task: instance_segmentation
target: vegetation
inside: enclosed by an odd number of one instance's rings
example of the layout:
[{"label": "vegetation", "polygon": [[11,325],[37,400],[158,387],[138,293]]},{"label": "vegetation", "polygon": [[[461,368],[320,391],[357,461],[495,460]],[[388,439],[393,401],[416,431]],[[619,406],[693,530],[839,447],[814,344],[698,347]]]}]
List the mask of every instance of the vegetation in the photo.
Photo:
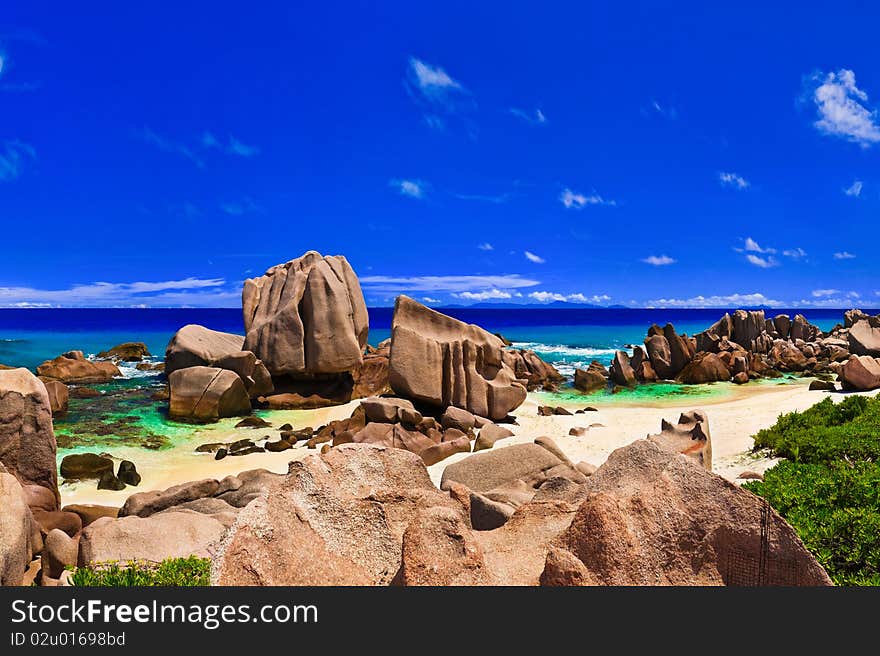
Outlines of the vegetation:
[{"label": "vegetation", "polygon": [[154,586],[165,587],[208,586],[210,582],[210,560],[192,557],[168,559],[158,563],[135,561],[126,563],[112,562],[104,563],[90,567],[77,567],[72,574],[72,581],[75,586],[86,587],[133,587]]},{"label": "vegetation", "polygon": [[766,472],[764,481],[751,482],[744,486],[767,500],[795,529],[807,547],[826,569],[833,580],[840,585],[880,585],[880,428],[880,399],[852,396],[837,404],[828,398],[801,413],[796,412],[782,415],[774,426],[759,432],[755,437],[755,449],[769,449],[773,455],[789,459]]}]

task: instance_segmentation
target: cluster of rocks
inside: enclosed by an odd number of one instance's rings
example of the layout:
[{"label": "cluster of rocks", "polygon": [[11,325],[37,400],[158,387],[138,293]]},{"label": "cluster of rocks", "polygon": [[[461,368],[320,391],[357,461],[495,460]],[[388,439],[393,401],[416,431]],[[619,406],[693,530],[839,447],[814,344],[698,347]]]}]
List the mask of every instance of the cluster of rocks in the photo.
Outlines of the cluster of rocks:
[{"label": "cluster of rocks", "polygon": [[813,389],[835,390],[834,376],[849,390],[866,390],[880,387],[880,364],[874,359],[880,356],[880,316],[871,317],[857,310],[845,312],[845,322],[824,333],[799,313],[792,318],[782,313],[768,319],[763,311],[736,310],[733,314],[727,313],[707,329],[695,335],[679,334],[672,324],[650,326],[643,345],[633,347],[632,353],[616,351],[609,371],[596,361],[585,370],[575,371],[574,386],[582,391],[589,392],[611,386],[632,387],[640,383],[674,381],[686,384],[699,384],[726,381],[742,384],[758,378],[774,378],[793,372],[818,378],[811,385]]},{"label": "cluster of rocks", "polygon": [[104,489],[118,491],[122,490],[129,486],[138,486],[142,480],[133,462],[126,460],[121,460],[118,466],[118,470],[114,472],[114,459],[109,454],[80,453],[78,454],[69,454],[62,459],[60,470],[61,477],[67,481],[98,480],[97,489]]},{"label": "cluster of rocks", "polygon": [[[212,582],[219,585],[659,585],[729,584],[734,585],[830,585],[829,577],[786,522],[759,498],[708,471],[696,461],[647,439],[616,450],[599,469],[585,472],[568,462],[550,442],[512,446],[470,456],[445,468],[440,490],[433,485],[422,459],[406,450],[366,444],[346,444],[290,464],[288,475],[238,513],[234,522],[212,549]],[[766,580],[756,578],[764,562]]]}]

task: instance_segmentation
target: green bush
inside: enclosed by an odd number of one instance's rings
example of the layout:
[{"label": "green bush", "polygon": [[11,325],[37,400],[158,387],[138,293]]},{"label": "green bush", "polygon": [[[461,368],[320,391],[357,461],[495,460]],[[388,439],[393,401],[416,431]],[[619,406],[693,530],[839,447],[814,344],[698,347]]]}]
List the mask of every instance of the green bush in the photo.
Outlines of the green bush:
[{"label": "green bush", "polygon": [[210,585],[210,560],[192,556],[187,558],[177,558],[164,560],[160,563],[151,563],[140,561],[132,561],[128,563],[111,562],[98,564],[92,567],[80,567],[75,569],[72,576],[72,581],[75,586],[88,587],[133,587],[156,586],[163,587],[206,586]]},{"label": "green bush", "polygon": [[789,458],[766,472],[764,481],[750,482],[743,486],[765,498],[794,528],[806,546],[816,557],[836,583],[842,585],[880,585],[880,435],[880,399],[850,395],[838,404],[828,398],[804,411],[781,415],[775,425],[755,435],[755,450],[768,449],[774,456]]},{"label": "green bush", "polygon": [[808,464],[784,461],[766,472],[764,481],[749,482],[744,487],[765,498],[794,528],[806,547],[815,555],[837,585],[880,585],[880,465],[870,462],[819,464]]},{"label": "green bush", "polygon": [[841,459],[873,461],[880,459],[880,399],[851,395],[836,405],[829,397],[803,412],[793,412],[780,416],[776,424],[770,428],[759,431],[755,438],[755,449],[770,449],[773,455],[804,463],[831,463]]}]

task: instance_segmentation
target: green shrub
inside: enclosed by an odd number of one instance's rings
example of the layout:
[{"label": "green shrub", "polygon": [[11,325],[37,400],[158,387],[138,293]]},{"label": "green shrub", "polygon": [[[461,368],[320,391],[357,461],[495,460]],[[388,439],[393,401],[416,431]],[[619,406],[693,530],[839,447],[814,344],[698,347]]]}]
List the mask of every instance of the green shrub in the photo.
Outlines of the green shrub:
[{"label": "green shrub", "polygon": [[770,449],[773,455],[804,463],[830,463],[840,460],[861,461],[880,461],[880,399],[860,396],[849,396],[836,405],[829,397],[803,412],[793,412],[780,416],[776,424],[770,428],[759,431],[755,437],[755,449]]},{"label": "green shrub", "polygon": [[98,564],[92,567],[79,567],[74,570],[72,580],[75,586],[88,587],[136,587],[151,586],[170,587],[193,586],[208,586],[210,582],[210,560],[192,556],[187,558],[177,558],[164,560],[160,563],[151,563],[140,561],[132,561],[128,563],[111,562]]},{"label": "green shrub", "polygon": [[793,527],[806,546],[815,555],[837,585],[880,585],[880,465],[871,462],[808,464],[784,461],[766,472],[764,481],[749,482],[744,487],[765,498]]}]

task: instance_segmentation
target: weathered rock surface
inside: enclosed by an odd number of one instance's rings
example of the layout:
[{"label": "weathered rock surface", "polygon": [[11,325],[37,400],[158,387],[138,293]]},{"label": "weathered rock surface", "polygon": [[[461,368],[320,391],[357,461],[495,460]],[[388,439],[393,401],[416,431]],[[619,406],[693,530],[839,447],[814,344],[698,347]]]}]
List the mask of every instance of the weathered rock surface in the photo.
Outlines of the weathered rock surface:
[{"label": "weathered rock surface", "polygon": [[731,374],[729,370],[718,355],[714,353],[700,352],[682,369],[677,378],[680,382],[687,384],[698,384],[730,380]]},{"label": "weathered rock surface", "polygon": [[488,423],[481,428],[478,436],[474,444],[473,452],[492,448],[498,440],[504,439],[514,435],[513,431],[493,423]]},{"label": "weathered rock surface", "polygon": [[400,396],[438,407],[456,406],[477,415],[494,420],[502,419],[526,399],[526,388],[517,381],[515,372],[503,361],[503,343],[499,338],[474,325],[464,323],[428,308],[405,296],[399,296],[396,302],[392,323],[392,342],[389,366],[390,387]]},{"label": "weathered rock surface", "polygon": [[321,455],[308,456],[301,461],[292,462],[286,480],[241,511],[213,559],[212,582],[221,585],[379,585],[391,583],[400,568],[404,532],[420,511],[441,506],[463,514],[462,506],[434,487],[420,458],[405,450],[345,443]]},{"label": "weathered rock surface", "polygon": [[0,465],[0,586],[16,586],[22,584],[24,574],[30,562],[32,546],[31,542],[32,528],[31,514],[25,502],[19,482]]},{"label": "weathered rock surface", "polygon": [[244,338],[238,335],[216,331],[194,324],[189,324],[177,331],[167,345],[165,357],[165,373],[170,376],[174,372],[181,369],[200,366],[213,367],[232,371],[239,375],[251,398],[271,394],[274,388],[270,373],[264,364],[251,351],[243,350]]},{"label": "weathered rock surface", "polygon": [[78,553],[78,539],[72,538],[64,532],[58,529],[54,529],[47,534],[41,556],[42,576],[58,579],[67,566],[76,566]]},{"label": "weathered rock surface", "polygon": [[107,361],[91,361],[84,358],[81,352],[74,352],[79,357],[67,357],[63,355],[52,360],[48,360],[37,367],[37,373],[41,378],[54,379],[66,384],[94,384],[110,382],[114,377],[121,376],[121,372],[113,362]]},{"label": "weathered rock surface", "polygon": [[24,486],[34,484],[44,487],[52,493],[56,501],[55,510],[60,499],[57,486],[56,441],[53,426],[49,395],[43,382],[25,368],[0,370],[0,462]]},{"label": "weathered rock surface", "polygon": [[127,342],[115,346],[105,351],[98,353],[97,358],[104,359],[109,359],[118,362],[139,362],[151,355],[146,345],[141,342]]},{"label": "weathered rock surface", "polygon": [[137,493],[129,497],[118,512],[118,517],[134,516],[147,517],[181,504],[205,497],[213,497],[220,489],[220,483],[213,479],[204,479],[188,482],[160,491],[150,491]]},{"label": "weathered rock surface", "polygon": [[254,352],[266,365],[272,375],[334,374],[350,371],[362,363],[362,356],[368,338],[368,317],[365,303],[357,276],[343,256],[321,256],[318,252],[310,251],[301,257],[271,268],[261,277],[245,281],[242,298],[243,311],[246,334],[244,349]]},{"label": "weathered rock surface", "polygon": [[69,391],[66,385],[58,381],[49,379],[43,382],[46,388],[49,398],[50,406],[53,417],[63,415],[68,411],[69,403]]},{"label": "weathered rock surface", "polygon": [[512,350],[503,350],[502,356],[504,361],[513,371],[517,379],[524,380],[528,392],[540,389],[551,391],[555,390],[566,378],[550,364],[543,360],[531,350],[516,349]]},{"label": "weathered rock surface", "polygon": [[880,326],[874,326],[867,317],[858,320],[852,324],[848,334],[848,345],[850,353],[856,355],[868,355],[874,357],[880,356]]},{"label": "weathered rock surface", "polygon": [[678,422],[675,426],[665,420],[661,420],[661,433],[648,436],[648,440],[662,447],[692,458],[701,466],[708,471],[712,471],[712,447],[708,421],[705,411],[700,410],[695,410],[681,414]]},{"label": "weathered rock surface", "polygon": [[215,421],[220,418],[251,413],[250,399],[244,384],[239,376],[231,371],[213,367],[196,366],[174,371],[169,377],[170,392],[169,415],[175,418],[204,422]]},{"label": "weathered rock surface", "polygon": [[624,351],[617,351],[614,356],[610,369],[610,377],[611,381],[618,385],[629,387],[635,386],[637,382],[636,377],[628,356]]},{"label": "weathered rock surface", "polygon": [[575,388],[586,393],[605,388],[607,384],[608,370],[600,363],[596,361],[592,361],[586,370],[578,369],[575,370],[573,383]]},{"label": "weathered rock surface", "polygon": [[99,480],[105,472],[113,472],[114,464],[112,460],[108,457],[93,453],[67,454],[62,460],[60,467],[61,476],[66,479],[73,480],[92,479]]},{"label": "weathered rock surface", "polygon": [[877,359],[866,355],[860,356],[852,355],[841,368],[839,373],[844,389],[858,391],[866,391],[880,388],[880,363]]},{"label": "weathered rock surface", "polygon": [[[831,585],[830,578],[805,548],[790,526],[758,497],[705,470],[692,461],[643,439],[614,452],[584,486],[586,493],[567,529],[553,543],[571,556],[555,552],[547,558],[542,578],[545,583],[580,585]],[[765,527],[766,541],[762,540],[762,523]]]},{"label": "weathered rock surface", "polygon": [[116,519],[108,518],[97,519],[83,530],[80,538],[78,564],[85,565],[115,560],[124,561],[140,559],[158,562],[168,558],[178,558],[191,556],[210,557],[209,546],[218,541],[225,529],[223,523],[207,515],[189,510],[175,510],[160,513],[144,518],[136,516],[127,516]]}]

